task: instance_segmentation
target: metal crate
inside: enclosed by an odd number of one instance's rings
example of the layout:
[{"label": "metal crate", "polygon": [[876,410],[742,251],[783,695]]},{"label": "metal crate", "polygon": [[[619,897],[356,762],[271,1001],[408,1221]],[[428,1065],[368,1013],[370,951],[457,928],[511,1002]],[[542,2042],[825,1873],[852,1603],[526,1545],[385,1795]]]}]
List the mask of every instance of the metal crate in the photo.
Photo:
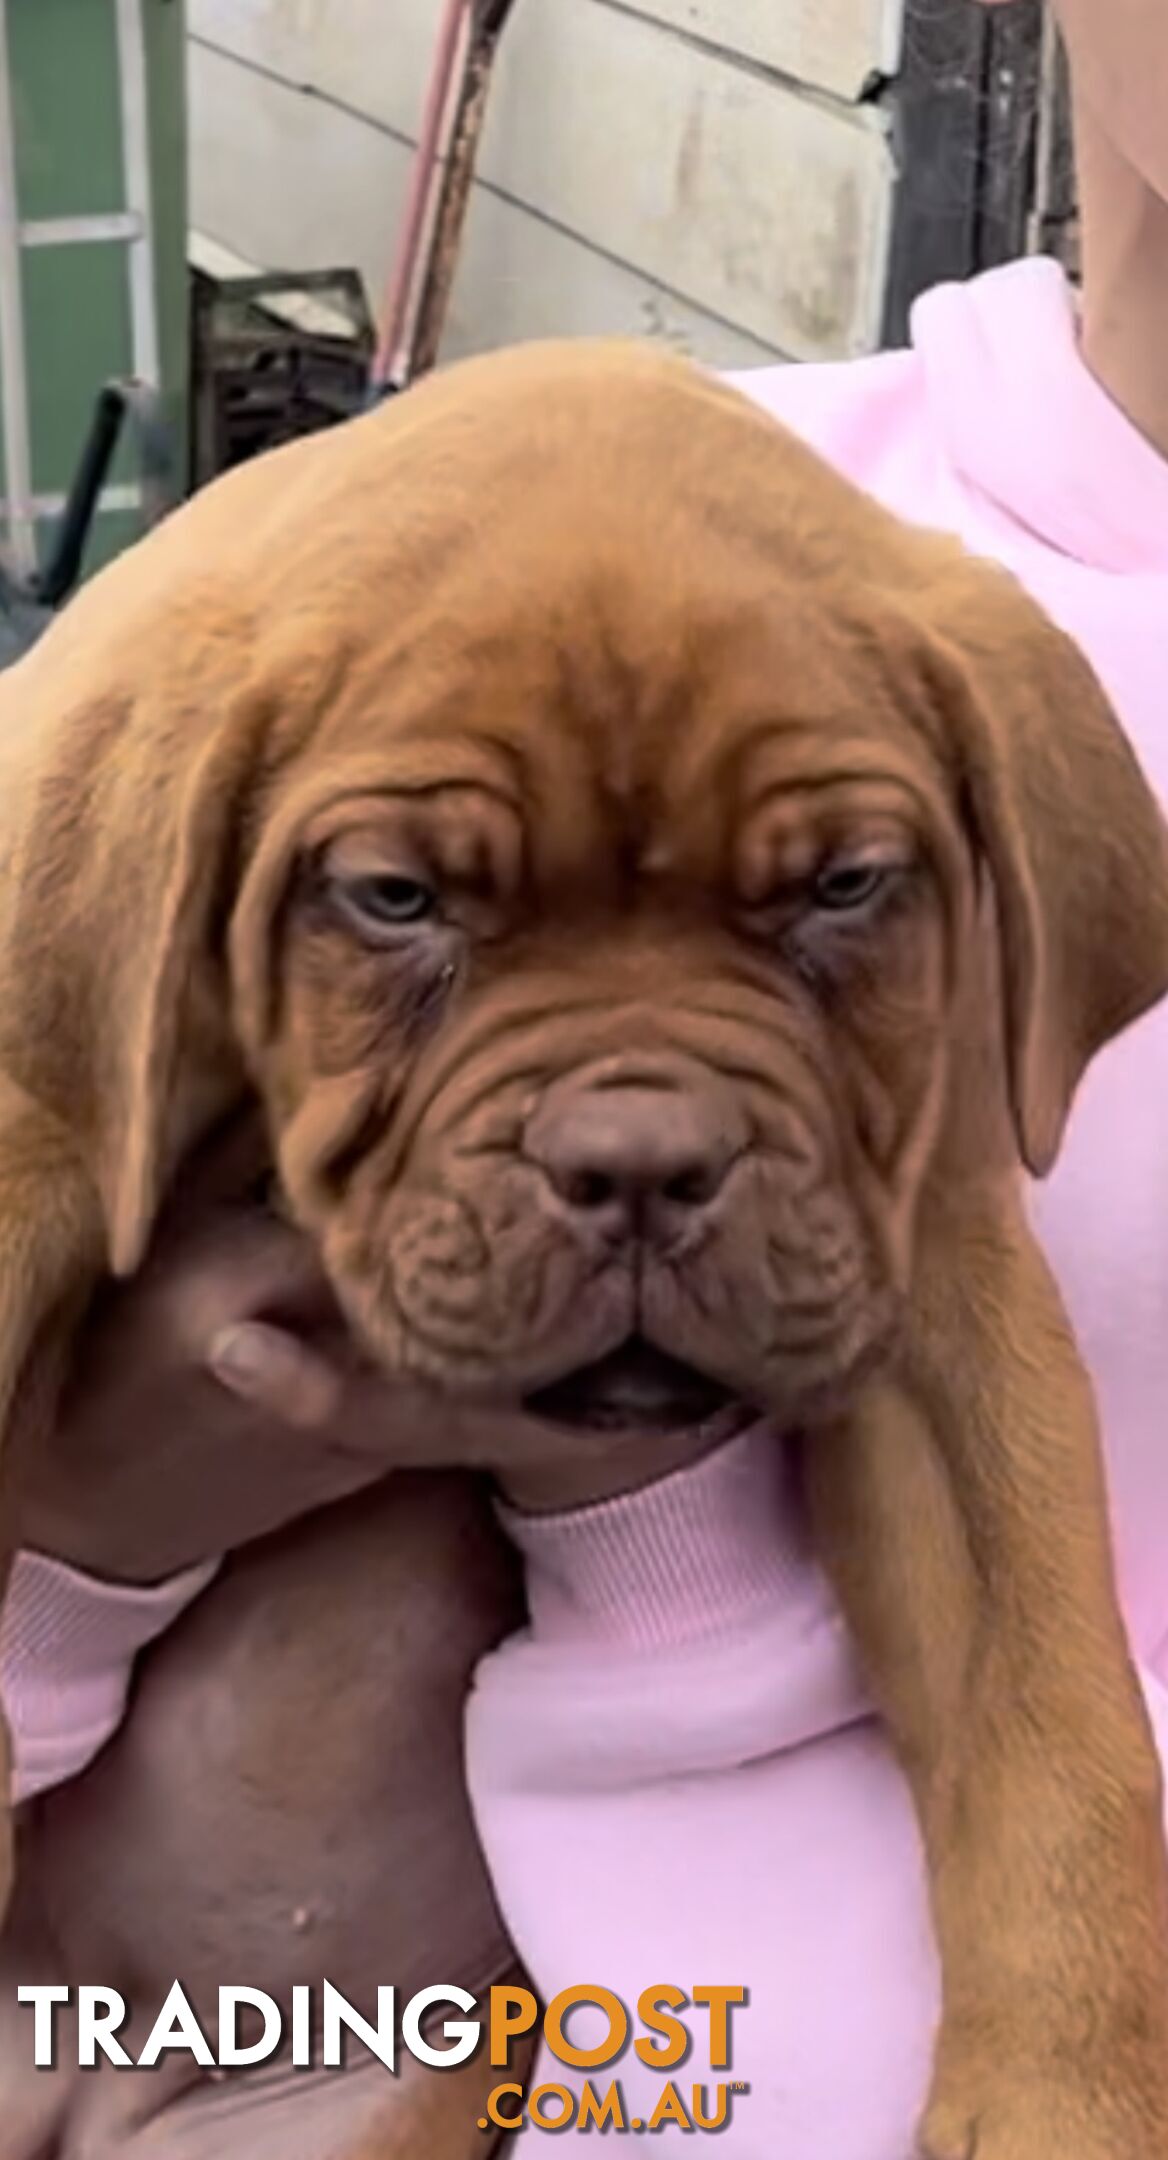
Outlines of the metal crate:
[{"label": "metal crate", "polygon": [[217,276],[196,267],[192,272],[191,343],[191,484],[197,487],[244,460],[287,441],[351,418],[365,404],[375,333],[362,282],[353,269],[246,276]]}]

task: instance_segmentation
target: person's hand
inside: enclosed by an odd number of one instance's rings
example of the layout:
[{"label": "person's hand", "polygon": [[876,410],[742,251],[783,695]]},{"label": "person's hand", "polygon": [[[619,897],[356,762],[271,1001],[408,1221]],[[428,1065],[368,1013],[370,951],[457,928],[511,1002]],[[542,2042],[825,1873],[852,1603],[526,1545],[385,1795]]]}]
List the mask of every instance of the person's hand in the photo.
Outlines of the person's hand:
[{"label": "person's hand", "polygon": [[108,1578],[148,1584],[250,1540],[381,1477],[397,1460],[416,1458],[422,1442],[416,1425],[399,1451],[394,1397],[384,1380],[358,1355],[325,1286],[309,1242],[265,1206],[257,1191],[255,1142],[235,1132],[193,1161],[166,1211],[148,1259],[132,1282],[103,1289],[83,1330],[53,1432],[26,1464],[18,1498],[21,1542]]},{"label": "person's hand", "polygon": [[232,1134],[193,1160],[169,1204],[145,1264],[132,1282],[103,1289],[81,1335],[53,1432],[25,1465],[18,1497],[21,1542],[100,1577],[146,1585],[250,1542],[317,1508],[376,1481],[397,1466],[487,1470],[518,1506],[539,1512],[577,1507],[657,1479],[707,1446],[690,1435],[570,1434],[511,1411],[488,1411],[391,1384],[359,1351],[338,1311],[309,1242],[263,1203],[254,1136]]}]

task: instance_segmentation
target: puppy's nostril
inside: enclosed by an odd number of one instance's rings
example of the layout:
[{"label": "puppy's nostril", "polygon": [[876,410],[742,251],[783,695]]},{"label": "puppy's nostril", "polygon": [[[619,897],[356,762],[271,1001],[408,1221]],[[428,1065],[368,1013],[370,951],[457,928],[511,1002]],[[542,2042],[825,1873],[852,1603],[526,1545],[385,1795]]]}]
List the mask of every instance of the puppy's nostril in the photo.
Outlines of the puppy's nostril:
[{"label": "puppy's nostril", "polygon": [[562,1197],[571,1207],[582,1212],[598,1213],[618,1207],[629,1208],[652,1202],[654,1194],[667,1205],[682,1210],[703,1207],[714,1197],[719,1180],[709,1165],[693,1164],[663,1178],[651,1169],[640,1173],[633,1169],[622,1176],[593,1168],[575,1170],[559,1181]]},{"label": "puppy's nostril", "polygon": [[620,1197],[617,1182],[610,1176],[596,1170],[583,1170],[570,1175],[564,1184],[564,1196],[571,1206],[585,1211],[598,1211],[610,1205]]},{"label": "puppy's nostril", "polygon": [[681,1207],[701,1207],[713,1197],[717,1181],[708,1165],[695,1164],[678,1172],[663,1182],[661,1188],[662,1196],[668,1203]]}]

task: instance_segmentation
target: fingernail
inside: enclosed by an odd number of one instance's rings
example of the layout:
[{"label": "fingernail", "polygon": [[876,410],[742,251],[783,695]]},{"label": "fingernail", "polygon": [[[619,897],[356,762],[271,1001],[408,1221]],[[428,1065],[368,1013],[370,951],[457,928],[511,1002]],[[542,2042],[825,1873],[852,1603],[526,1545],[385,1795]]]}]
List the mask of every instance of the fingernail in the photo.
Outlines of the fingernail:
[{"label": "fingernail", "polygon": [[210,1346],[208,1361],[212,1372],[223,1384],[240,1391],[250,1391],[265,1375],[267,1360],[262,1329],[244,1324],[224,1329],[214,1338]]}]

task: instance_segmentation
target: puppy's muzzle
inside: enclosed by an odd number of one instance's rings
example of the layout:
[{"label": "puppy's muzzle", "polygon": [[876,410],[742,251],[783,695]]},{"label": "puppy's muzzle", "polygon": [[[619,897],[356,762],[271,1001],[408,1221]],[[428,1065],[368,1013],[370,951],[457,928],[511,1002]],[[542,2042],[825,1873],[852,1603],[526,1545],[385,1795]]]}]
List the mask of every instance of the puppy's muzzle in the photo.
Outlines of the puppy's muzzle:
[{"label": "puppy's muzzle", "polygon": [[614,1246],[641,1243],[660,1253],[689,1240],[699,1232],[747,1141],[745,1122],[719,1090],[702,1089],[663,1068],[644,1067],[633,1071],[603,1065],[565,1076],[546,1091],[527,1126],[523,1153],[542,1173],[555,1205],[567,1213],[582,1236]]}]

